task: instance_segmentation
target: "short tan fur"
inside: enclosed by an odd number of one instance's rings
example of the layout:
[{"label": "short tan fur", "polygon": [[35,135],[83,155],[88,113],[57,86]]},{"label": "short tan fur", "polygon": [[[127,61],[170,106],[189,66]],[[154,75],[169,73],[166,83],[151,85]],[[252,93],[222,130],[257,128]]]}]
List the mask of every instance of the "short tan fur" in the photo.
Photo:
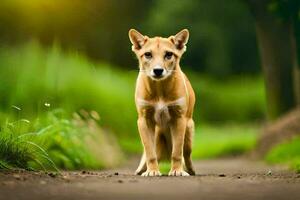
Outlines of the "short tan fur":
[{"label": "short tan fur", "polygon": [[161,176],[158,164],[161,159],[171,159],[171,167],[169,176],[181,176],[196,175],[191,161],[192,141],[194,130],[193,112],[195,101],[195,95],[191,85],[185,74],[182,71],[180,67],[180,60],[186,49],[186,45],[190,34],[186,28],[175,35],[167,38],[158,37],[148,38],[132,28],[129,32],[129,37],[132,44],[132,50],[138,58],[140,71],[137,78],[135,96],[136,107],[138,112],[138,128],[144,148],[144,152],[138,167],[135,173],[144,176]]}]

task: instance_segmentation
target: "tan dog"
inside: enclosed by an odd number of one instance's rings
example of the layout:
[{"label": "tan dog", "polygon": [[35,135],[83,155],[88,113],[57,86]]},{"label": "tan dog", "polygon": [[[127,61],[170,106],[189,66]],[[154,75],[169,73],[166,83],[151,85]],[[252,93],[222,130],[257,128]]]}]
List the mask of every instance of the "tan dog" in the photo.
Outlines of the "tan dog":
[{"label": "tan dog", "polygon": [[[144,36],[133,28],[129,32],[129,37],[132,44],[132,49],[138,58],[140,71],[137,79],[135,96],[135,100],[138,113],[138,127],[140,135],[144,148],[144,152],[138,168],[135,173],[144,176],[161,176],[158,165],[158,161],[164,158],[171,159],[171,169],[168,176],[181,176],[196,175],[191,160],[192,140],[194,129],[194,123],[192,118],[195,101],[195,95],[190,83],[187,78],[181,70],[179,63],[182,55],[186,51],[186,46],[189,36],[189,32],[185,29],[174,36],[166,38],[157,37],[151,38]],[[184,163],[187,171],[184,171]]]}]

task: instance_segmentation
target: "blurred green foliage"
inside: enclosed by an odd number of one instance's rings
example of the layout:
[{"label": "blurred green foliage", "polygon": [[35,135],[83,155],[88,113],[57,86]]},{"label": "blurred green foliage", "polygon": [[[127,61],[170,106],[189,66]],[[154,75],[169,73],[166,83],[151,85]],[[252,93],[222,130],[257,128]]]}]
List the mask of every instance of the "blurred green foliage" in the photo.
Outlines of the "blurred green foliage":
[{"label": "blurred green foliage", "polygon": [[238,0],[231,0],[227,2],[216,0],[212,0],[208,1],[204,0],[196,1],[189,0],[185,1],[177,1],[159,0],[154,3],[152,10],[151,8],[146,22],[140,31],[150,35],[161,35],[166,36],[177,33],[181,28],[188,28],[190,32],[189,42],[187,46],[187,52],[184,56],[183,64],[190,67],[194,70],[205,72],[208,74],[222,78],[232,74],[251,73],[257,73],[259,70],[254,22],[250,14],[246,4]]},{"label": "blurred green foliage", "polygon": [[191,82],[196,93],[196,105],[194,114],[196,121],[220,123],[228,122],[245,123],[252,121],[260,121],[264,119],[266,107],[265,98],[265,93],[263,81],[261,77],[245,76],[234,76],[229,79],[221,80],[216,79],[205,76],[199,76],[198,74],[188,73]]},{"label": "blurred green foliage", "polygon": [[[194,158],[203,158],[243,152],[253,147],[256,127],[245,127],[238,125],[226,126],[222,123],[251,123],[255,120],[259,121],[264,120],[265,104],[263,82],[259,69],[254,25],[248,9],[243,1],[233,0],[227,3],[216,0],[206,1],[129,0],[125,1],[113,0],[2,0],[0,6],[0,121],[1,127],[0,147],[9,147],[0,149],[0,160],[3,166],[10,165],[19,167],[52,168],[50,160],[58,167],[68,169],[93,168],[114,166],[123,156],[118,143],[124,152],[135,153],[142,151],[136,125],[137,116],[134,103],[135,80],[138,73],[138,64],[132,52],[127,32],[132,27],[149,36],[168,36],[188,27],[191,34],[187,51],[182,60],[183,71],[187,73],[195,90],[197,98],[195,113],[195,119],[197,126]],[[7,124],[24,119],[31,121],[24,129],[12,132],[6,131]],[[35,154],[35,147],[22,144],[33,142],[47,153],[48,159],[42,158],[46,154]],[[17,137],[23,134],[30,134],[21,140]],[[21,111],[12,108],[19,107]],[[219,129],[226,130],[219,133]]]},{"label": "blurred green foliage", "polygon": [[[2,125],[0,133],[0,169],[21,168],[37,170],[58,170],[58,168],[67,169],[96,169],[114,166],[118,164],[122,161],[122,154],[118,148],[117,144],[104,135],[107,134],[100,128],[92,128],[91,119],[84,120],[80,117],[69,119],[62,110],[57,109],[48,112],[32,121],[25,119],[21,119],[14,121],[7,120],[5,124]],[[110,151],[111,156],[106,154],[107,147]],[[90,146],[97,146],[97,149]],[[17,111],[22,113],[22,110]]]},{"label": "blurred green foliage", "polygon": [[[103,149],[107,145],[106,149],[110,149],[109,152],[117,152],[115,156],[108,156],[112,158],[121,158],[117,145],[109,146],[116,143],[120,144],[123,151],[131,153],[141,152],[142,148],[139,139],[136,126],[136,113],[134,103],[134,83],[138,71],[119,70],[110,65],[103,63],[93,64],[86,58],[78,53],[70,52],[66,53],[57,45],[47,49],[42,47],[36,42],[16,47],[5,47],[0,50],[0,75],[1,89],[0,119],[2,126],[8,121],[19,120],[25,118],[35,124],[32,129],[25,129],[29,132],[43,133],[46,143],[38,143],[48,154],[58,167],[69,169],[105,167],[114,165],[115,161],[109,161],[99,149]],[[257,119],[263,119],[264,105],[262,82],[260,78],[235,78],[228,80],[217,80],[202,76],[197,76],[190,72],[189,76],[197,94],[197,103],[195,113],[196,125],[201,119],[202,123],[239,121],[245,123]],[[200,140],[196,135],[196,158],[202,158],[206,155],[215,156],[231,153],[242,152],[252,147],[254,135],[244,133],[230,135],[231,129],[219,135],[210,132],[217,132],[218,128],[213,130],[199,128],[197,132],[205,131],[204,135],[200,134]],[[91,113],[99,113],[98,119],[91,125],[87,122],[80,128],[74,124],[74,116],[78,115],[84,119]],[[82,138],[89,137],[91,132],[95,132],[93,145],[86,143]],[[216,137],[224,139],[217,140],[214,146],[210,141]],[[113,142],[109,138],[117,136],[117,142]],[[213,149],[201,149],[208,147],[204,144],[209,144]],[[16,133],[13,138],[26,131]],[[14,145],[9,145],[13,153]],[[94,160],[96,151],[99,157]],[[54,110],[64,108],[58,113]],[[94,145],[93,149],[86,148]],[[6,133],[0,134],[6,137]],[[20,109],[13,109],[12,106]]]},{"label": "blurred green foliage", "polygon": [[[0,108],[5,114],[11,110],[11,105],[15,105],[21,108],[27,117],[33,116],[48,110],[44,105],[46,102],[55,108],[63,108],[70,113],[81,109],[85,109],[89,111],[94,110],[100,113],[100,124],[105,127],[110,128],[122,136],[136,135],[136,121],[137,117],[134,104],[134,85],[138,70],[129,71],[113,69],[113,66],[103,63],[93,64],[84,57],[75,53],[63,53],[61,49],[57,46],[45,50],[35,42],[17,48],[3,48],[0,52],[0,81],[2,86],[0,96],[1,101]],[[187,72],[190,78],[197,95],[197,100],[195,114],[196,122],[200,121],[217,122],[226,122],[235,121],[246,122],[257,119],[264,119],[265,105],[263,83],[261,78],[251,78],[246,76],[224,80],[217,80]]]},{"label": "blurred green foliage", "polygon": [[137,69],[137,64],[133,57],[127,32],[131,28],[136,28],[146,35],[153,36],[157,35],[164,36],[175,34],[183,28],[188,28],[191,34],[187,52],[182,64],[194,70],[208,73],[213,76],[222,77],[233,74],[250,73],[259,73],[259,68],[254,23],[247,6],[242,0],[231,0],[227,2],[216,0],[201,0],[197,1],[189,0],[182,1],[154,0],[128,0],[124,1],[114,0],[25,0],[2,0],[0,6],[0,43],[13,45],[22,43],[34,38],[46,46],[51,46],[53,41],[57,41],[66,49],[74,49],[86,54],[92,58],[105,61],[123,68]]},{"label": "blurred green foliage", "polygon": [[223,156],[233,155],[239,155],[250,150],[254,148],[256,144],[256,140],[259,132],[259,126],[254,124],[249,125],[233,124],[210,125],[204,124],[197,127],[194,140],[192,156],[194,159],[205,158],[211,158]]},{"label": "blurred green foliage", "polygon": [[300,149],[300,137],[297,137],[292,140],[287,142],[285,142],[276,146],[267,154],[265,159],[269,162],[274,164],[275,163],[287,164],[293,169],[300,173],[300,153],[299,155]]},{"label": "blurred green foliage", "polygon": [[113,70],[113,68],[106,64],[98,64],[102,67],[97,67],[89,62],[86,58],[74,53],[63,53],[58,46],[45,50],[35,42],[33,42],[18,49],[12,48],[3,48],[0,52],[0,57],[1,61],[0,66],[1,88],[0,98],[2,101],[0,107],[5,113],[11,110],[11,105],[15,105],[19,107],[24,111],[20,114],[25,114],[27,118],[48,110],[43,104],[48,103],[54,108],[60,108],[62,107],[70,113],[79,110],[83,108],[89,111],[94,110],[100,113],[101,123],[105,126],[110,125],[109,127],[123,135],[133,134],[131,132],[137,128],[135,123],[136,117],[136,113],[134,105],[134,77],[138,73],[136,72]]}]

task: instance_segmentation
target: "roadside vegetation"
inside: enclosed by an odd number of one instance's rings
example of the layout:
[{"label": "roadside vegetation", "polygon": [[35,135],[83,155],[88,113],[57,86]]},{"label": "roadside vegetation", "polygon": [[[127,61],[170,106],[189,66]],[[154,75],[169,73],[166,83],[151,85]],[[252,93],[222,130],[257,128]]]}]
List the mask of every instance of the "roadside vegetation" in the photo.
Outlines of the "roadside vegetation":
[{"label": "roadside vegetation", "polygon": [[[68,118],[64,111],[57,109],[48,112],[31,121],[24,119],[20,119],[16,121],[6,121],[1,129],[0,136],[0,168],[5,169],[22,168],[30,170],[52,170],[59,171],[59,169],[95,169],[111,167],[119,164],[122,160],[122,154],[115,139],[104,130],[97,125],[98,116],[94,113],[81,112],[80,114],[75,113],[72,118]],[[21,113],[21,109],[17,111]]]},{"label": "roadside vegetation", "polygon": [[[57,169],[80,169],[84,168],[95,169],[111,167],[119,164],[128,156],[141,152],[142,149],[136,127],[136,112],[134,104],[134,84],[138,69],[134,67],[130,70],[121,70],[104,63],[93,63],[79,53],[69,52],[63,52],[57,44],[50,48],[44,48],[34,41],[23,45],[11,48],[7,47],[0,49],[0,121],[1,125],[0,136],[0,168],[4,169],[15,168],[56,170]],[[187,72],[196,91],[197,99],[195,118],[197,126],[196,131],[193,158],[198,159],[240,154],[254,147],[259,125],[248,124],[255,119],[263,120],[265,109],[263,83],[261,77],[246,77],[218,80]]]},{"label": "roadside vegetation", "polygon": [[266,156],[266,160],[270,163],[274,164],[276,163],[285,164],[289,165],[291,169],[296,170],[299,174],[300,172],[300,153],[299,155],[300,149],[300,137],[297,137],[292,140],[278,145],[271,149],[271,150]]}]

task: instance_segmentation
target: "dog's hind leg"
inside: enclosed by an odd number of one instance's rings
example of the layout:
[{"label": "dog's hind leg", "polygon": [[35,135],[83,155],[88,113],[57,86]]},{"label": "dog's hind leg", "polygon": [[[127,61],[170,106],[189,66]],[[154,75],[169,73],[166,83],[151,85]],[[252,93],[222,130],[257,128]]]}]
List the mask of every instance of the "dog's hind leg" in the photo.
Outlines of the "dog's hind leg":
[{"label": "dog's hind leg", "polygon": [[184,156],[184,161],[187,172],[191,175],[195,175],[195,171],[192,162],[191,157],[192,147],[192,143],[194,131],[194,123],[193,119],[188,119],[187,121],[187,125],[186,130],[184,142],[184,148],[183,152]]},{"label": "dog's hind leg", "polygon": [[160,129],[160,128],[156,126],[155,131],[155,140],[156,152],[158,161],[160,161],[166,159],[166,150],[167,150],[165,137],[164,137],[162,129]]},{"label": "dog's hind leg", "polygon": [[140,175],[147,170],[146,162],[146,158],[145,151],[142,156],[138,167],[136,171],[135,170],[135,175]]}]

